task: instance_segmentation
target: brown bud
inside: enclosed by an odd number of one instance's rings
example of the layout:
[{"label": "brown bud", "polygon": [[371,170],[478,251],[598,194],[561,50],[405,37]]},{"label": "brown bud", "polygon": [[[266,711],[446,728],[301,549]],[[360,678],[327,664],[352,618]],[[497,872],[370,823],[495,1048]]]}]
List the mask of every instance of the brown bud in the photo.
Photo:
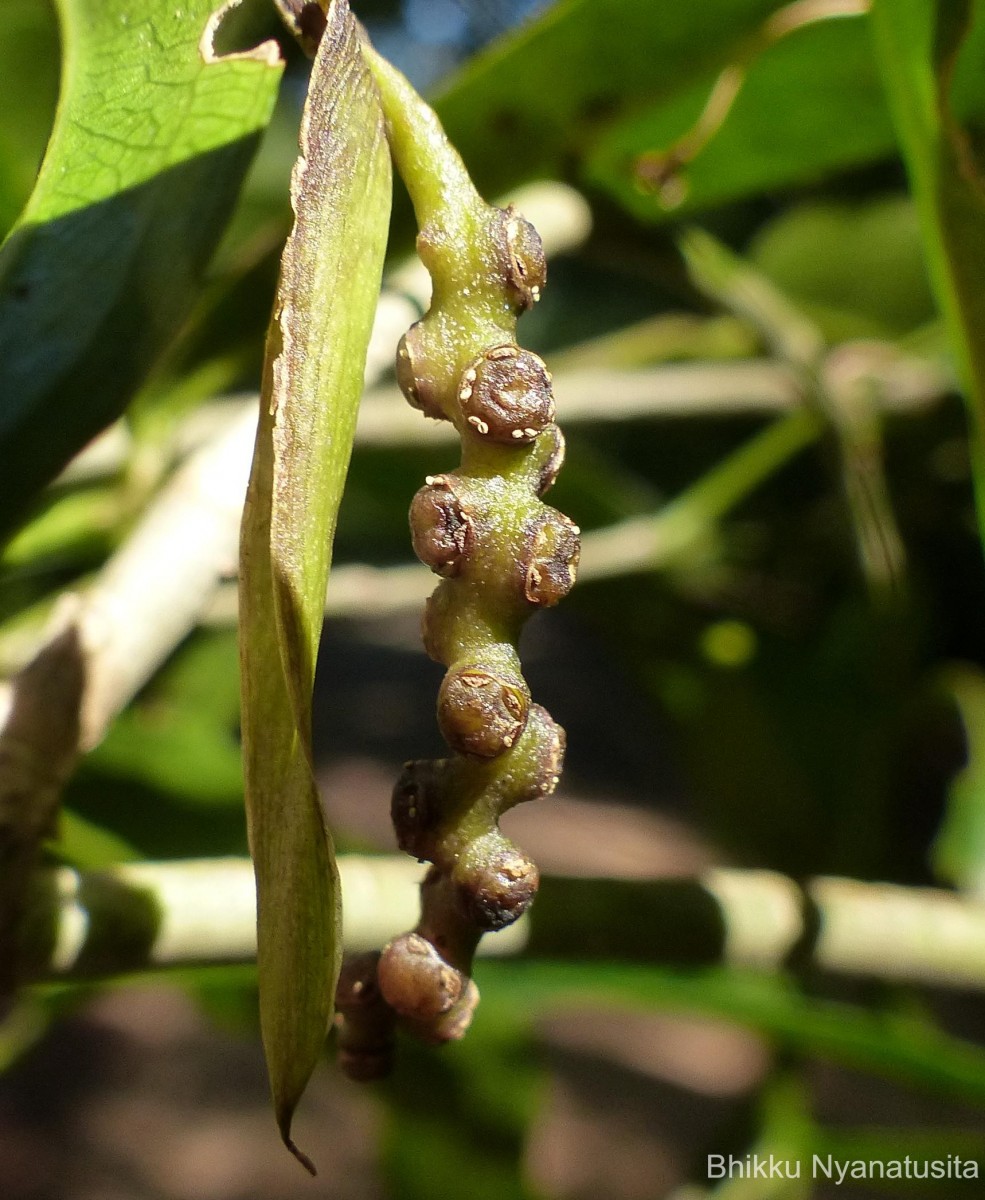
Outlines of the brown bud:
[{"label": "brown bud", "polygon": [[452,875],[459,905],[470,920],[483,931],[498,930],[514,922],[531,905],[539,884],[539,870],[531,860],[497,831],[473,842],[455,865]]},{"label": "brown bud", "polygon": [[532,704],[529,711],[526,744],[533,746],[533,761],[527,777],[509,797],[509,806],[533,800],[553,793],[557,786],[562,769],[566,743],[565,731],[541,705]]},{"label": "brown bud", "polygon": [[463,978],[459,972],[443,960],[433,944],[417,933],[407,933],[391,941],[382,951],[377,973],[380,989],[387,1003],[399,1014],[415,1021],[430,1021],[451,1009],[462,993]]},{"label": "brown bud", "polygon": [[458,600],[451,584],[441,583],[425,602],[421,622],[421,632],[424,648],[427,654],[433,661],[447,665],[451,660],[455,651],[450,633]]},{"label": "brown bud", "polygon": [[470,1025],[480,998],[478,988],[471,979],[467,979],[461,997],[448,1012],[425,1024],[412,1022],[409,1026],[413,1033],[426,1042],[433,1045],[441,1045],[450,1041],[459,1040],[464,1036]]},{"label": "brown bud", "polygon": [[565,459],[565,440],[562,432],[556,424],[552,424],[544,432],[538,444],[538,450],[542,444],[545,449],[542,463],[536,481],[535,488],[537,496],[543,496],[555,482]]},{"label": "brown bud", "polygon": [[496,227],[494,235],[503,259],[503,270],[508,296],[517,309],[527,309],[540,299],[541,292],[546,282],[546,261],[541,238],[532,224],[522,216],[513,205],[496,213]]},{"label": "brown bud", "polygon": [[527,717],[529,698],[523,690],[480,666],[467,666],[449,670],[442,683],[438,698],[438,720],[443,736],[450,746],[460,753],[485,758],[495,757],[513,746],[523,730]]},{"label": "brown bud", "polygon": [[415,494],[410,507],[410,527],[414,550],[420,560],[441,576],[450,577],[458,574],[463,561],[471,551],[474,540],[474,518],[455,490],[455,480],[447,475],[428,476],[426,484]]},{"label": "brown bud", "polygon": [[425,368],[425,357],[422,347],[421,321],[414,324],[401,338],[397,348],[395,368],[398,385],[411,406],[423,412],[425,416],[437,419],[448,419],[439,401],[437,384],[431,373]]},{"label": "brown bud", "polygon": [[481,437],[505,444],[521,445],[530,443],[554,420],[555,410],[550,374],[539,357],[511,343],[490,348],[465,371],[458,388],[458,399],[467,424]]},{"label": "brown bud", "polygon": [[442,811],[440,799],[441,769],[440,760],[418,760],[406,763],[393,791],[391,803],[391,816],[399,848],[423,861],[430,859],[433,852],[433,839]]},{"label": "brown bud", "polygon": [[580,553],[580,529],[565,515],[548,507],[535,521],[528,537],[529,550],[526,556],[523,584],[524,595],[530,603],[543,607],[555,606],[574,586]]}]

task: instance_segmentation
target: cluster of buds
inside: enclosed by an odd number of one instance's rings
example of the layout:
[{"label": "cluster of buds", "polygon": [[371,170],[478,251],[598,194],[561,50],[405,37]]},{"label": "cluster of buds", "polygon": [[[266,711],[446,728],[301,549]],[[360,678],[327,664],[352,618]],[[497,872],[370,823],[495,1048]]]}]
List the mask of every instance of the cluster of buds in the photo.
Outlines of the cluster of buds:
[{"label": "cluster of buds", "polygon": [[[423,638],[428,655],[448,668],[438,694],[438,723],[451,752],[447,758],[407,763],[393,793],[392,816],[400,848],[431,865],[422,886],[421,918],[415,929],[392,940],[380,953],[346,963],[338,992],[340,1062],[356,1078],[375,1078],[387,1070],[393,1030],[398,1023],[433,1044],[461,1037],[470,1021],[479,996],[471,977],[472,959],[481,935],[513,923],[531,904],[539,884],[538,867],[499,830],[499,817],[516,804],[552,793],[559,779],[565,734],[542,707],[532,702],[516,648],[523,623],[533,611],[556,604],[573,586],[579,551],[579,529],[541,499],[562,466],[564,441],[556,425],[551,376],[541,358],[515,344],[517,318],[539,299],[546,277],[545,257],[537,231],[513,208],[499,209],[482,202],[428,109],[421,128],[391,128],[391,143],[415,204],[421,229],[417,248],[432,277],[432,306],[402,338],[396,356],[397,379],[408,402],[431,418],[451,421],[461,437],[461,463],[454,472],[429,477],[411,502],[410,523],[415,554],[441,578],[424,611]],[[403,82],[386,66],[381,81],[385,107],[389,89],[404,103]],[[414,187],[422,146],[431,151],[436,172]]]}]

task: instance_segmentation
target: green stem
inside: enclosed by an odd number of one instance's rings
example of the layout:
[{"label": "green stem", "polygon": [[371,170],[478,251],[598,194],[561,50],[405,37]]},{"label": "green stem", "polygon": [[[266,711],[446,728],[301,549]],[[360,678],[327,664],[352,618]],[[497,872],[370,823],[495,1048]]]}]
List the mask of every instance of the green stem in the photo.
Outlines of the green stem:
[{"label": "green stem", "polygon": [[397,1021],[436,1044],[463,1036],[478,1000],[470,965],[481,934],[513,923],[531,903],[539,878],[536,866],[501,834],[497,819],[508,807],[552,792],[561,768],[564,734],[532,700],[522,673],[516,643],[522,623],[533,610],[555,604],[573,585],[579,547],[577,526],[540,500],[563,461],[563,440],[554,423],[553,379],[541,359],[515,343],[517,317],[538,300],[547,275],[542,241],[515,208],[500,209],[484,204],[435,116],[405,79],[366,45],[365,54],[379,89],[394,160],[411,196],[420,230],[416,249],[433,282],[430,307],[402,338],[397,349],[396,378],[410,406],[453,425],[461,438],[461,465],[453,472],[428,477],[411,502],[410,525],[415,554],[442,580],[427,604],[422,628],[427,653],[448,668],[438,694],[438,722],[451,757],[407,764],[394,792],[391,810],[399,847],[432,866],[421,886],[421,917],[413,931],[390,940],[378,956],[349,961],[339,988],[339,1062],[353,1078],[377,1078],[388,1070],[393,1025]]},{"label": "green stem", "polygon": [[472,231],[469,218],[475,210],[484,206],[459,155],[450,144],[435,113],[421,98],[403,75],[381,56],[364,40],[363,53],[380,93],[387,120],[388,136],[394,159],[411,195],[419,228],[423,228],[440,213],[450,245],[469,241]]}]

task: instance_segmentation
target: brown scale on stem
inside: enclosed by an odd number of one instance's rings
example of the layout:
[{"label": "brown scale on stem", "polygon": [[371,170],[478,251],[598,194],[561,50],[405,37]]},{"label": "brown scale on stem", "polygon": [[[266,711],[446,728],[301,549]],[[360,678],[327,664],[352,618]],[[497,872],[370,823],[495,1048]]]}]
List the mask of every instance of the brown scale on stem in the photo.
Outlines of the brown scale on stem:
[{"label": "brown scale on stem", "polygon": [[485,758],[493,758],[503,753],[515,744],[526,723],[530,701],[520,677],[515,680],[504,679],[495,669],[489,670],[478,664],[467,663],[463,666],[456,664],[450,667],[439,690],[437,710],[438,722],[443,736],[451,748],[461,754]]},{"label": "brown scale on stem", "polygon": [[541,358],[516,344],[516,318],[538,300],[547,278],[543,250],[537,231],[513,208],[495,209],[481,200],[435,118],[402,77],[366,48],[386,113],[392,152],[414,202],[419,227],[418,250],[434,282],[431,308],[401,339],[396,356],[397,381],[409,403],[429,417],[452,421],[462,438],[462,462],[455,471],[429,477],[410,505],[410,526],[415,553],[442,580],[424,610],[423,633],[426,652],[448,668],[437,698],[437,721],[451,752],[446,759],[406,763],[392,795],[392,817],[400,848],[431,865],[421,887],[421,917],[415,929],[391,940],[376,959],[361,958],[349,971],[338,999],[340,1061],[355,1078],[376,1077],[395,1023],[433,1044],[463,1036],[479,999],[470,968],[481,935],[510,925],[531,905],[540,879],[536,865],[501,832],[498,820],[510,807],[551,793],[557,784],[564,754],[564,734],[542,707],[531,702],[516,649],[522,624],[535,610],[556,604],[574,584],[579,548],[577,525],[541,501],[563,462],[564,441],[557,427],[551,376]]},{"label": "brown scale on stem", "polygon": [[466,422],[481,436],[496,442],[526,444],[533,441],[554,419],[555,408],[550,375],[540,357],[511,344],[490,348],[466,369],[459,388],[458,397]]}]

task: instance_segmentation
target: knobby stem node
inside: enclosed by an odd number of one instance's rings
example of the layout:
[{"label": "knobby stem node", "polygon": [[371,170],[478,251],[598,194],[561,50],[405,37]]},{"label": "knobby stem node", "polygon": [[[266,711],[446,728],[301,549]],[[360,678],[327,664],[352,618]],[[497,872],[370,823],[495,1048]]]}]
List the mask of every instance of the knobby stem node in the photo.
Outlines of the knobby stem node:
[{"label": "knobby stem node", "polygon": [[539,235],[518,211],[483,202],[435,116],[402,76],[365,44],[365,53],[380,92],[393,159],[410,192],[419,228],[417,249],[432,278],[430,310],[401,338],[396,359],[397,380],[408,402],[429,418],[450,421],[461,438],[461,463],[455,471],[429,477],[410,505],[413,549],[441,580],[425,609],[422,634],[428,654],[448,668],[436,703],[439,727],[452,753],[445,759],[407,763],[393,793],[392,816],[400,847],[431,866],[421,888],[421,917],[415,929],[346,967],[338,993],[340,1062],[354,1079],[377,1078],[388,1070],[394,1030],[399,1024],[432,1044],[463,1036],[479,998],[470,970],[480,936],[514,922],[532,903],[540,880],[536,865],[499,830],[499,817],[518,803],[552,793],[558,782],[565,745],[564,732],[530,696],[516,648],[523,623],[536,610],[556,604],[574,584],[580,545],[577,525],[541,501],[563,462],[564,441],[557,427],[551,375],[541,358],[516,344],[516,319],[538,300],[546,281],[546,263]]}]

